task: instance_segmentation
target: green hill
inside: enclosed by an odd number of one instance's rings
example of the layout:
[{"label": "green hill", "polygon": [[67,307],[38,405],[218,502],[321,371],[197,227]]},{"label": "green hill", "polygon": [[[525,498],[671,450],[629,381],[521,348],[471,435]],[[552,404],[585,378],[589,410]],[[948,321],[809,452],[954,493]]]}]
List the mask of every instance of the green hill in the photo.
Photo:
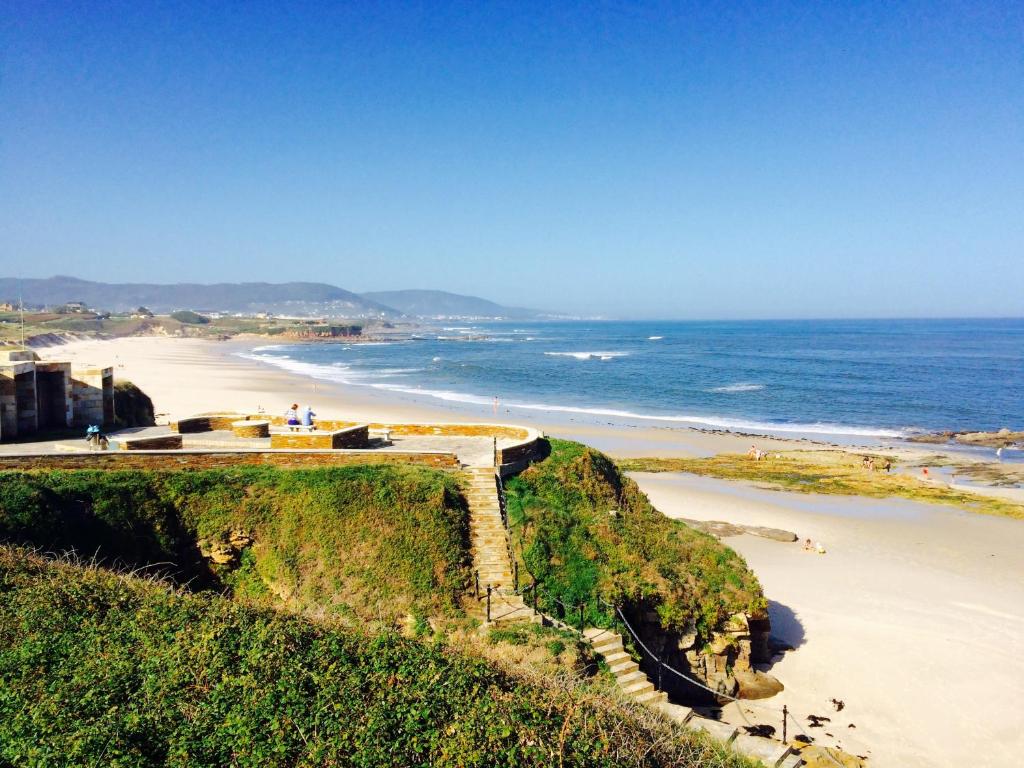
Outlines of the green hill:
[{"label": "green hill", "polygon": [[284,470],[254,467],[204,471],[96,471],[0,473],[0,539],[56,551],[74,550],[109,564],[131,567],[154,566],[180,582],[231,593],[265,604],[275,604],[318,614],[353,615],[390,620],[407,615],[445,615],[459,612],[458,598],[468,582],[467,511],[456,482],[450,475],[422,468],[373,465],[310,470]]},{"label": "green hill", "polygon": [[598,600],[624,604],[635,610],[656,612],[662,629],[680,633],[696,629],[704,641],[734,613],[762,614],[767,606],[758,581],[741,557],[714,538],[668,518],[654,508],[633,481],[623,476],[610,458],[586,446],[568,441],[550,440],[551,454],[507,483],[509,515],[525,572],[543,584],[546,593],[572,607],[585,602],[591,623],[607,623],[613,616]]},{"label": "green hill", "polygon": [[49,562],[25,550],[0,544],[0,764],[16,766],[83,765],[132,766],[668,766],[748,766],[695,734],[679,732],[648,714],[619,705],[591,690],[527,680],[474,658],[389,634],[372,635],[339,629],[294,615],[243,605],[212,593],[190,594],[155,583],[94,568]]}]

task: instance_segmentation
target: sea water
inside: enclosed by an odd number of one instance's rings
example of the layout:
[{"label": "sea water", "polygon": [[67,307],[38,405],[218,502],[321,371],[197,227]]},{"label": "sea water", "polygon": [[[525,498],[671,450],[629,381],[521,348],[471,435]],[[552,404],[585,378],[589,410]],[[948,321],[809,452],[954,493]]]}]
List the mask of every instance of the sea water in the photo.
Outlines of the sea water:
[{"label": "sea water", "polygon": [[449,323],[419,331],[415,338],[383,343],[322,343],[262,346],[248,354],[262,361],[319,378],[391,392],[394,397],[438,404],[477,413],[491,413],[496,399],[502,416],[564,418],[644,425],[687,426],[774,434],[860,438],[895,438],[925,431],[1024,429],[1024,319],[988,320],[897,320],[844,321]]}]

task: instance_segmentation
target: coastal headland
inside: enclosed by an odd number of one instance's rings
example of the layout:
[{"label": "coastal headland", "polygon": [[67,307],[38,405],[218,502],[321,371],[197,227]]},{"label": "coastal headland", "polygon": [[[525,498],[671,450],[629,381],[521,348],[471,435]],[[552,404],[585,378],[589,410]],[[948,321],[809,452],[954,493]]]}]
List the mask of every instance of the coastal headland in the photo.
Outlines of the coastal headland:
[{"label": "coastal headland", "polygon": [[[1017,713],[1024,699],[1024,522],[913,500],[794,493],[741,482],[673,472],[637,473],[632,475],[657,509],[669,516],[776,528],[795,533],[800,542],[786,543],[746,533],[723,540],[747,560],[764,587],[776,640],[795,649],[780,654],[769,671],[787,686],[770,704],[786,704],[804,720],[811,714],[830,718],[813,735],[880,766],[1012,765],[1024,746]],[[109,341],[84,341],[60,346],[52,352],[74,362],[111,361],[117,378],[131,380],[152,398],[160,421],[224,409],[278,413],[294,402],[309,403],[323,416],[358,422],[478,421],[491,414],[489,408],[448,407],[369,389],[316,380],[238,356],[254,344],[239,340],[220,342],[197,339],[125,338]],[[579,440],[617,457],[692,458],[746,452],[753,441],[766,453],[808,449],[809,441],[565,419],[527,422],[553,435]],[[936,456],[936,446],[865,446],[885,450],[911,464]],[[804,550],[804,540],[823,544],[824,554]],[[725,719],[743,719],[736,706],[724,710]],[[519,413],[501,420],[527,421]]]}]

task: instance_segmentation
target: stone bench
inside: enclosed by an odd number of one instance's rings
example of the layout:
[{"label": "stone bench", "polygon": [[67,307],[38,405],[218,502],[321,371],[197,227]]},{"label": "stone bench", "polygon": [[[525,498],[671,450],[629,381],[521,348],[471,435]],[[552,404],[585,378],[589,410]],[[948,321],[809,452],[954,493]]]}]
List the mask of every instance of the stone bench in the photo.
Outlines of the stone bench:
[{"label": "stone bench", "polygon": [[236,437],[248,439],[262,438],[266,438],[270,436],[270,422],[265,420],[242,420],[232,422],[231,427],[233,433]]},{"label": "stone bench", "polygon": [[170,434],[145,437],[119,437],[115,438],[118,444],[119,450],[125,451],[140,450],[180,450],[182,446],[182,438],[180,434]]},{"label": "stone bench", "polygon": [[369,444],[368,429],[365,425],[336,430],[323,430],[299,432],[274,430],[270,432],[271,449],[314,449],[325,450],[345,448],[367,448]]}]

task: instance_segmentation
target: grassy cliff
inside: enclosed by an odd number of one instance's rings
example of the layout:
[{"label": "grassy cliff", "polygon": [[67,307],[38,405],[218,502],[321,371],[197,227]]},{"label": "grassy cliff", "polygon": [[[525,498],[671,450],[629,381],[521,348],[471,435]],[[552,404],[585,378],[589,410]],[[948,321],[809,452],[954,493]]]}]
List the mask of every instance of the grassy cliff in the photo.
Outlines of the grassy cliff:
[{"label": "grassy cliff", "polygon": [[666,517],[653,508],[634,482],[624,477],[608,457],[582,444],[552,439],[550,455],[507,483],[509,517],[523,566],[551,595],[571,606],[586,603],[589,622],[607,621],[611,615],[595,600],[622,601],[656,611],[662,628],[682,632],[694,626],[706,637],[731,615],[740,612],[760,614],[766,605],[760,586],[740,556],[711,537]]},{"label": "grassy cliff", "polygon": [[0,539],[56,551],[71,550],[104,563],[154,567],[180,582],[227,591],[257,603],[278,604],[305,612],[391,619],[411,612],[421,615],[449,614],[458,610],[458,597],[468,580],[467,511],[454,479],[444,473],[413,467],[357,466],[299,471],[255,467],[195,472],[95,471],[0,473]]},{"label": "grassy cliff", "polygon": [[244,605],[209,592],[198,595],[100,569],[48,562],[22,549],[0,544],[0,764],[16,766],[79,765],[142,766],[660,766],[731,768],[751,765],[694,734],[681,732],[648,714],[615,703],[592,691],[528,680],[477,659],[389,634],[365,635],[274,610]]}]

